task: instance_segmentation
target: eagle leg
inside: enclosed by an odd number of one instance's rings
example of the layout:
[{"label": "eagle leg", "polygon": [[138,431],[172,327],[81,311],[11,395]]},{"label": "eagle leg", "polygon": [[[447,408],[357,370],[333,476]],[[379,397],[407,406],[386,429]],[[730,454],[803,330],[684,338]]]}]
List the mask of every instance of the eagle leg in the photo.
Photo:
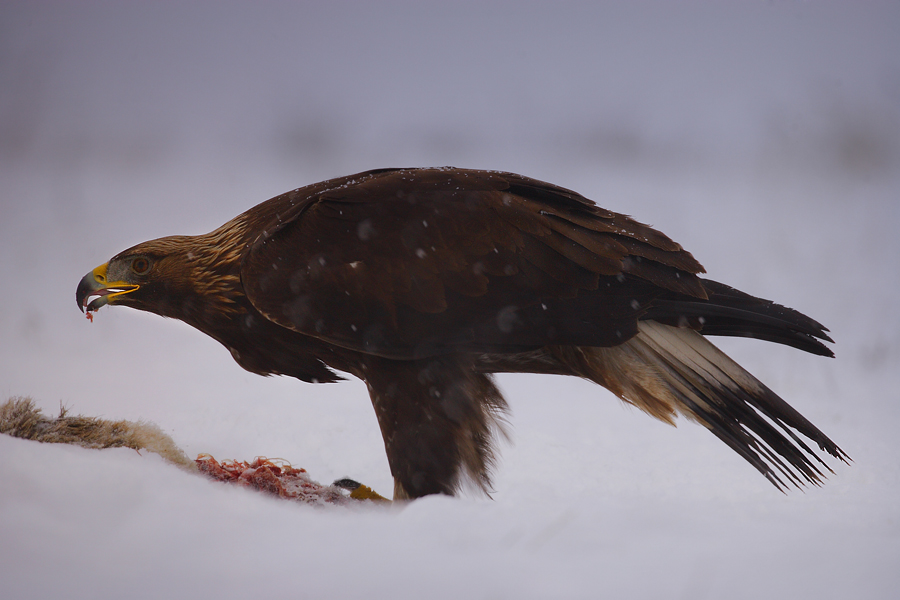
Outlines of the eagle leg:
[{"label": "eagle leg", "polygon": [[469,480],[486,493],[490,490],[492,468],[495,462],[494,439],[497,434],[505,436],[503,416],[507,404],[489,374],[477,373],[468,359],[458,354],[411,361],[367,357],[359,375],[366,382],[381,430],[391,471],[395,481],[394,499],[409,499],[437,493],[454,495],[464,481]]}]

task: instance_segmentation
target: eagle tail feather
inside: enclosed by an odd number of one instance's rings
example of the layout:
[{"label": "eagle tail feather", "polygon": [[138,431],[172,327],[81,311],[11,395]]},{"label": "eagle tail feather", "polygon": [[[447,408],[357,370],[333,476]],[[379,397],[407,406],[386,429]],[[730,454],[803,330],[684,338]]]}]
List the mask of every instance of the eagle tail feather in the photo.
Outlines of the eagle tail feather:
[{"label": "eagle tail feather", "polygon": [[806,484],[819,485],[827,472],[833,472],[797,433],[816,443],[820,449],[845,462],[849,460],[846,454],[822,432],[781,398],[696,331],[686,327],[676,327],[644,319],[639,323],[637,335],[623,344],[612,348],[584,347],[555,348],[556,356],[578,374],[606,387],[625,401],[672,425],[677,413],[704,426],[746,460],[783,492],[789,484],[799,488]]}]

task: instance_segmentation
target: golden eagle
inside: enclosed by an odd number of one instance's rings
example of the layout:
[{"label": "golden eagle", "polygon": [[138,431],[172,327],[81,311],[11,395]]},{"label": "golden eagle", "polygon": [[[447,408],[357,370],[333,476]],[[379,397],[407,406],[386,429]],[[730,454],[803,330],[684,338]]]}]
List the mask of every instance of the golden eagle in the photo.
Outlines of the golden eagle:
[{"label": "golden eagle", "polygon": [[596,382],[654,417],[672,424],[678,413],[702,424],[766,476],[775,486],[817,484],[828,467],[800,436],[845,462],[846,454],[803,416],[708,341],[710,335],[755,337],[829,357],[827,328],[799,312],[698,276],[705,271],[689,252],[663,234],[624,215],[605,210],[571,190],[510,173],[450,168],[373,170],[296,189],[259,204],[206,235],[165,237],[128,248],[86,275],[77,287],[77,304],[89,314],[105,304],[119,304],[181,320],[221,342],[244,369],[263,375],[288,375],[310,383],[341,380],[335,371],[351,374],[366,382],[383,437],[397,498],[414,498],[436,493],[453,494],[467,478],[487,491],[506,402],[492,379],[494,373],[535,373],[579,376]]}]

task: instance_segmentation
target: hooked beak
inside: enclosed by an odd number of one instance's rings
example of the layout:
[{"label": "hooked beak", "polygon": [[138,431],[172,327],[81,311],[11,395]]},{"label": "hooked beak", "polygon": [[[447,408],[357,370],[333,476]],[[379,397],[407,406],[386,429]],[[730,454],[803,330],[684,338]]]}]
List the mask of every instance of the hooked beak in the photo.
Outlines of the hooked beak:
[{"label": "hooked beak", "polygon": [[107,263],[99,266],[87,274],[80,282],[76,291],[76,301],[83,313],[86,309],[89,313],[97,310],[102,306],[112,302],[117,297],[137,290],[140,286],[121,281],[107,282]]}]

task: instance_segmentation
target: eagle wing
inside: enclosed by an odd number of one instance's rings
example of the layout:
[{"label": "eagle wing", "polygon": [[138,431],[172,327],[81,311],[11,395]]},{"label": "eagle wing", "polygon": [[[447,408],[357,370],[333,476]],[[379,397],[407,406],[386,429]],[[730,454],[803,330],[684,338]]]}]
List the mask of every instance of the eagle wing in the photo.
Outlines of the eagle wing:
[{"label": "eagle wing", "polygon": [[272,200],[272,220],[247,251],[241,269],[242,284],[253,306],[270,320],[282,326],[347,348],[386,357],[410,359],[458,351],[519,352],[554,343],[612,347],[637,334],[637,319],[655,297],[666,294],[703,301],[708,296],[697,274],[704,269],[693,257],[665,235],[626,216],[607,211],[573,191],[514,174],[456,169],[398,169],[366,172],[293,192]]}]

